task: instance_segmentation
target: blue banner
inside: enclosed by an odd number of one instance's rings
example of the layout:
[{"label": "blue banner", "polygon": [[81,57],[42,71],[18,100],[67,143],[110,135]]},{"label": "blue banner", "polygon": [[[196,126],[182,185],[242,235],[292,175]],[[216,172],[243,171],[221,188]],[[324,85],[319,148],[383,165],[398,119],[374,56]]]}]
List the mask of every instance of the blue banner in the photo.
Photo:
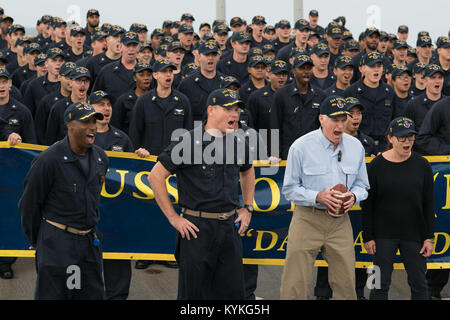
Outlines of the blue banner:
[{"label": "blue banner", "polygon": [[[104,235],[104,258],[112,259],[174,260],[175,231],[158,207],[147,179],[149,173],[156,162],[156,157],[151,157],[144,160],[130,153],[107,152],[110,161],[105,183],[102,189],[100,207],[101,219],[98,227]],[[293,204],[285,199],[281,192],[286,163],[282,161],[272,175],[267,173],[268,166],[262,163],[255,163],[255,212],[248,230],[242,236],[244,251],[244,263],[274,265],[283,265],[286,251],[288,229],[294,208]],[[0,202],[2,206],[0,217],[0,256],[34,257],[34,251],[28,249],[29,245],[22,231],[17,204],[23,189],[23,182],[33,158],[46,147],[24,144],[19,147],[11,147],[5,142],[0,142]],[[428,268],[450,268],[450,235],[450,156],[427,157],[433,169],[435,182],[435,229],[436,241],[433,254],[428,260]],[[364,250],[361,232],[360,208],[355,205],[349,213],[353,228],[357,267],[367,267],[372,263],[372,257]],[[170,197],[174,205],[179,200],[175,175],[166,180]],[[395,268],[402,268],[401,259],[397,257]],[[326,265],[319,255],[315,265]]]}]

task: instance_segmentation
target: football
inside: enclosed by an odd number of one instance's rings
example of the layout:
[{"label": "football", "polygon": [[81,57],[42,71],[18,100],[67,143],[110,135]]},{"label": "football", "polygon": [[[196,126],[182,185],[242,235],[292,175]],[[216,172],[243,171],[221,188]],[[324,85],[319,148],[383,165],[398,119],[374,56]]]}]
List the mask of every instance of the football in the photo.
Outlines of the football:
[{"label": "football", "polygon": [[331,188],[333,189],[331,190],[338,191],[337,193],[333,194],[334,197],[339,199],[343,201],[341,207],[336,210],[333,208],[328,208],[328,212],[331,216],[336,217],[341,217],[344,213],[344,206],[343,204],[351,199],[352,195],[346,194],[348,191],[347,187],[342,184],[338,184]]}]

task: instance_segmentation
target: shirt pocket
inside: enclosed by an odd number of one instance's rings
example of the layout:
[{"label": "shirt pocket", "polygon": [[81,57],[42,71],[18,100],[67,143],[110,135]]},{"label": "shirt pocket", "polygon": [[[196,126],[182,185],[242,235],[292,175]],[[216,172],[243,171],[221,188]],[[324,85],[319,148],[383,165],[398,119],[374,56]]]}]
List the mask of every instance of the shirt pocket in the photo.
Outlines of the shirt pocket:
[{"label": "shirt pocket", "polygon": [[305,165],[303,169],[304,174],[308,176],[318,176],[325,175],[327,172],[327,167],[322,165]]},{"label": "shirt pocket", "polygon": [[346,177],[346,186],[350,189],[358,174],[358,168],[355,164],[355,166],[351,166],[347,165],[345,166],[341,166],[342,170]]}]

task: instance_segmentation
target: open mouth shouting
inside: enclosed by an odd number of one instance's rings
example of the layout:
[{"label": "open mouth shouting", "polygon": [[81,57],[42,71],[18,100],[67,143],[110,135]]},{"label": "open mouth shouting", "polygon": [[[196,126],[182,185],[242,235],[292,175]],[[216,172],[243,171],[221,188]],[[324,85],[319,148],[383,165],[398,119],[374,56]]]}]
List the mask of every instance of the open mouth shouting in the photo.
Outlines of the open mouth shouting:
[{"label": "open mouth shouting", "polygon": [[87,143],[91,145],[94,144],[95,138],[96,133],[92,132],[93,133],[88,133],[86,137],[87,137]]}]

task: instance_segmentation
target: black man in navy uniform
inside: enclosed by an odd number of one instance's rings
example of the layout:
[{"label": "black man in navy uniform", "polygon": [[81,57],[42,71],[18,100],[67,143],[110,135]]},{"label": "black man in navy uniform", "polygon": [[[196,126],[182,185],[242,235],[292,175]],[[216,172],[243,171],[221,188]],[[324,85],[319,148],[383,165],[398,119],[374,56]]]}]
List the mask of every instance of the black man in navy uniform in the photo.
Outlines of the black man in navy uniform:
[{"label": "black man in navy uniform", "polygon": [[68,128],[68,135],[61,141],[42,152],[34,159],[24,182],[24,190],[18,204],[19,211],[22,218],[22,227],[31,249],[36,249],[36,264],[37,274],[35,300],[103,300],[105,295],[102,273],[102,237],[96,226],[100,217],[99,210],[100,194],[108,167],[108,159],[104,151],[94,144],[96,132],[96,120],[103,120],[103,115],[97,112],[88,104],[81,102],[71,105],[65,112],[64,121]]},{"label": "black man in navy uniform", "polygon": [[276,91],[274,95],[274,104],[276,107],[272,109],[272,129],[280,129],[280,158],[287,159],[289,149],[293,142],[298,138],[309,132],[319,128],[320,124],[318,118],[320,105],[326,95],[319,89],[311,84],[313,63],[309,55],[295,55],[293,63],[293,72],[296,80],[288,84]]}]

